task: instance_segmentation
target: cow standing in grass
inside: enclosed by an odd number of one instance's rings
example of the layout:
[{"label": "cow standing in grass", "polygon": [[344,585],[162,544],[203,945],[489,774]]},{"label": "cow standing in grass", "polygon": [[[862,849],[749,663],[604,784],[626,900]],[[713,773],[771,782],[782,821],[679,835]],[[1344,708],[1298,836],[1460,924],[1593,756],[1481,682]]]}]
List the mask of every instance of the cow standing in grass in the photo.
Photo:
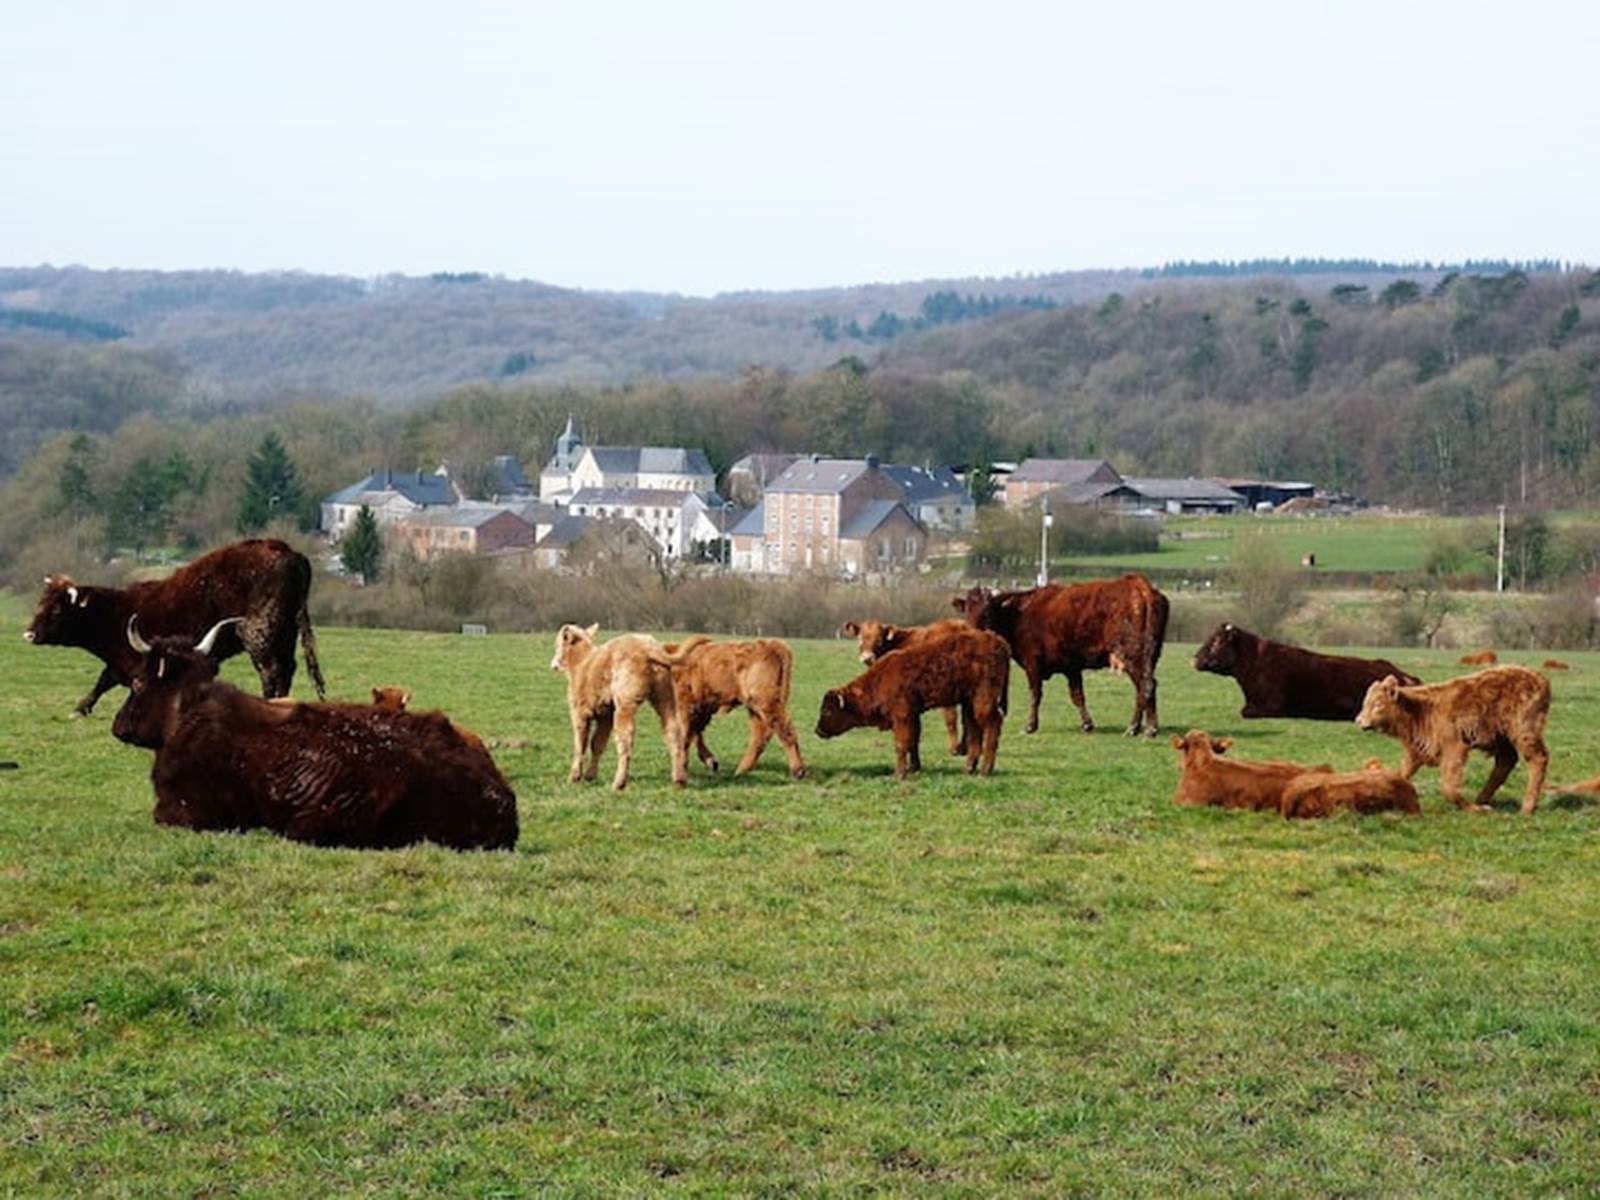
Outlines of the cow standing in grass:
[{"label": "cow standing in grass", "polygon": [[106,663],[96,683],[74,709],[74,717],[87,716],[101,695],[115,685],[128,686],[142,659],[130,649],[125,633],[129,619],[137,614],[144,636],[188,637],[191,644],[219,622],[231,617],[241,618],[221,631],[211,655],[218,661],[247,652],[260,678],[263,695],[269,698],[288,695],[295,672],[296,633],[319,698],[326,693],[307,607],[313,571],[307,558],[278,539],[247,539],[208,553],[162,580],[135,583],[124,589],[79,584],[65,575],[48,576],[39,605],[24,638],[34,644],[72,646],[87,650]]},{"label": "cow standing in grass", "polygon": [[[840,631],[846,636],[857,638],[860,661],[868,666],[883,655],[927,639],[943,636],[966,625],[964,620],[952,619],[921,626],[904,627],[874,620],[846,623]],[[947,739],[950,755],[965,754],[965,738],[960,728],[958,708],[944,707],[941,713],[947,732]]]},{"label": "cow standing in grass", "polygon": [[[703,764],[715,772],[720,765],[704,743],[703,733],[712,718],[742,705],[748,713],[750,730],[748,746],[734,773],[743,775],[754,768],[770,739],[776,736],[786,755],[792,778],[803,779],[806,773],[796,731],[787,709],[793,673],[793,653],[786,643],[772,638],[743,641],[709,642],[697,639],[698,644],[690,647],[680,663],[670,668],[675,711],[678,727],[673,749],[672,779],[679,786],[686,786],[688,745],[693,741]],[[679,652],[676,643],[662,647],[669,655]]]}]

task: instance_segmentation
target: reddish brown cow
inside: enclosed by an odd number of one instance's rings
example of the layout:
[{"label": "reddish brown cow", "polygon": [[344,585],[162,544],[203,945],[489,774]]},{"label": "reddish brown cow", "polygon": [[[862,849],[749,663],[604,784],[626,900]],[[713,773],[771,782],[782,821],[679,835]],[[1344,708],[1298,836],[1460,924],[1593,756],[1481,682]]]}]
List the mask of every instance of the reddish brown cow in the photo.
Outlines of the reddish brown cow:
[{"label": "reddish brown cow", "polygon": [[1135,689],[1136,707],[1126,734],[1157,736],[1156,667],[1164,641],[1169,611],[1169,600],[1141,575],[1131,574],[1119,579],[1066,586],[1049,585],[1024,591],[1000,592],[975,587],[952,604],[972,625],[1001,635],[1028,676],[1031,703],[1026,733],[1037,731],[1043,681],[1057,673],[1065,674],[1085,732],[1095,728],[1083,697],[1083,671],[1111,667],[1127,674]]},{"label": "reddish brown cow", "polygon": [[1550,658],[1548,658],[1541,663],[1544,670],[1550,670],[1567,671],[1571,670],[1570,664],[1563,661]]},{"label": "reddish brown cow", "polygon": [[[923,626],[903,627],[874,620],[846,623],[840,631],[846,636],[858,638],[861,663],[869,665],[883,655],[929,637],[941,636],[966,625],[964,620],[951,619]],[[941,712],[946,727],[949,752],[953,755],[965,754],[965,740],[958,724],[958,709],[946,706]]]},{"label": "reddish brown cow", "polygon": [[[689,743],[694,741],[702,763],[715,772],[720,765],[704,743],[703,734],[712,717],[740,706],[746,707],[750,726],[749,744],[734,773],[743,775],[754,768],[770,739],[776,735],[787,757],[792,778],[803,779],[806,772],[793,723],[786,709],[793,675],[793,654],[787,644],[775,639],[754,639],[746,641],[704,642],[692,647],[681,663],[670,668],[678,728],[672,751],[673,781],[680,787],[687,784],[687,755]],[[669,655],[679,653],[676,643],[662,647]]]},{"label": "reddish brown cow", "polygon": [[1421,811],[1415,787],[1407,780],[1385,768],[1379,760],[1373,758],[1360,772],[1309,772],[1292,780],[1284,789],[1279,812],[1286,818],[1325,818],[1340,810],[1348,810],[1364,814],[1386,811],[1396,811],[1417,816]]},{"label": "reddish brown cow", "polygon": [[1492,665],[1498,663],[1498,656],[1496,651],[1492,649],[1484,649],[1484,650],[1462,656],[1457,662],[1461,665]]},{"label": "reddish brown cow", "polygon": [[249,539],[215,550],[159,581],[141,582],[124,589],[82,585],[63,575],[50,575],[25,639],[36,644],[75,646],[89,651],[106,664],[92,690],[76,705],[74,716],[87,716],[102,693],[117,685],[127,686],[141,660],[129,647],[125,632],[130,617],[137,615],[146,636],[187,637],[191,643],[224,618],[241,617],[239,624],[225,627],[212,652],[219,661],[247,651],[260,678],[264,697],[288,695],[295,671],[294,649],[297,631],[308,669],[320,698],[326,693],[306,604],[312,576],[309,560],[278,539]]},{"label": "reddish brown cow", "polygon": [[1408,686],[1422,682],[1388,661],[1322,654],[1264,639],[1230,623],[1220,624],[1195,655],[1194,665],[1197,670],[1235,678],[1247,701],[1240,714],[1243,718],[1284,717],[1349,721],[1357,715],[1370,685],[1392,674]]},{"label": "reddish brown cow", "polygon": [[1191,730],[1185,736],[1172,736],[1171,745],[1181,756],[1179,781],[1173,797],[1174,805],[1189,807],[1209,806],[1255,810],[1279,810],[1284,789],[1293,779],[1308,772],[1329,770],[1327,765],[1308,767],[1285,761],[1241,761],[1221,757],[1233,743],[1231,738],[1216,738],[1201,730]]},{"label": "reddish brown cow", "polygon": [[157,638],[145,644],[131,620],[126,640],[140,657],[128,698],[114,720],[113,733],[124,742],[156,750],[151,778],[156,792],[155,821],[200,830],[270,829],[290,839],[322,845],[385,849],[426,839],[456,849],[512,847],[518,834],[516,798],[487,752],[466,742],[443,714],[383,710],[366,705],[326,703],[281,705],[252,697],[215,678],[214,645],[224,626],[215,627],[196,645],[186,638]]},{"label": "reddish brown cow", "polygon": [[[1542,673],[1507,664],[1439,684],[1405,687],[1393,676],[1371,686],[1356,722],[1361,728],[1386,733],[1399,740],[1405,755],[1400,774],[1409,781],[1422,765],[1439,765],[1444,797],[1459,807],[1483,810],[1522,756],[1528,762],[1529,778],[1522,806],[1523,814],[1534,812],[1548,767],[1548,752],[1543,737],[1551,700],[1551,683]],[[1495,764],[1474,805],[1467,805],[1460,792],[1468,754],[1474,748],[1494,756]]]},{"label": "reddish brown cow", "polygon": [[1002,638],[984,631],[962,628],[937,639],[928,639],[881,657],[850,684],[830,690],[823,699],[816,734],[825,740],[861,726],[894,731],[897,779],[921,768],[919,749],[921,714],[931,707],[960,707],[968,731],[966,761],[968,773],[978,770],[981,748],[983,775],[991,774],[1005,714],[1010,652]]}]

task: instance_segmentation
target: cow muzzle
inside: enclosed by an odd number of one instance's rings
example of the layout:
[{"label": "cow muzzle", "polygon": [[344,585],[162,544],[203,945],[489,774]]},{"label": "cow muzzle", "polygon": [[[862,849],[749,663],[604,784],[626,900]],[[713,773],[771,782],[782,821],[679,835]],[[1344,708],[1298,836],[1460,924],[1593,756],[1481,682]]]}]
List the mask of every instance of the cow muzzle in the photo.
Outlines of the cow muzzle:
[{"label": "cow muzzle", "polygon": [[23,632],[22,636],[24,640],[31,643],[35,641],[35,634],[33,630],[30,629]]}]

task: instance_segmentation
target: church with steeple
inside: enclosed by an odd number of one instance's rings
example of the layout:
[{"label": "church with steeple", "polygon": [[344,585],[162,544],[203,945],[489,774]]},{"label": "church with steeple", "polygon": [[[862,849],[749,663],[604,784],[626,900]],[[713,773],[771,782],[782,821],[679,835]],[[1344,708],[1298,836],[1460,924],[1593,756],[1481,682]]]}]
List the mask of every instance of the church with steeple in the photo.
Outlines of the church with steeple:
[{"label": "church with steeple", "polygon": [[540,473],[539,488],[540,499],[554,503],[564,503],[575,489],[572,482],[572,475],[582,456],[585,444],[575,430],[570,412],[565,428],[556,440],[554,453]]},{"label": "church with steeple", "polygon": [[540,473],[540,500],[566,506],[576,494],[587,489],[646,491],[705,494],[715,492],[715,475],[703,451],[697,448],[665,447],[613,447],[584,445],[570,414],[565,429],[556,440],[554,453]]}]

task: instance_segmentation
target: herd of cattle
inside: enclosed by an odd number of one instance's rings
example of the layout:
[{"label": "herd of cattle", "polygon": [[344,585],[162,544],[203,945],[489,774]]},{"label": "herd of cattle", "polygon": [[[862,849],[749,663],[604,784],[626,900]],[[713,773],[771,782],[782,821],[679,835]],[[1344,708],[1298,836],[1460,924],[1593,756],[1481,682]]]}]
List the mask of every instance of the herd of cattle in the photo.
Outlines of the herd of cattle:
[{"label": "herd of cattle", "polygon": [[[453,848],[507,848],[518,839],[516,798],[481,739],[437,712],[410,712],[403,688],[374,688],[372,704],[327,702],[307,606],[312,571],[306,559],[280,540],[250,539],[208,554],[163,580],[116,590],[49,576],[26,640],[85,649],[105,663],[97,682],[73,711],[81,717],[114,685],[130,691],[112,726],[117,739],[154,750],[155,821],[202,830],[270,829],[292,839],[326,845],[387,848],[426,839]],[[1545,782],[1549,679],[1525,667],[1497,666],[1430,686],[1389,662],[1319,654],[1260,638],[1223,623],[1197,652],[1196,669],[1235,678],[1246,700],[1240,716],[1354,721],[1399,740],[1404,760],[1398,773],[1373,760],[1359,771],[1229,758],[1230,740],[1195,730],[1171,740],[1181,759],[1175,804],[1276,810],[1286,817],[1321,817],[1338,810],[1420,812],[1412,778],[1422,765],[1440,767],[1443,795],[1458,807],[1484,807],[1521,758],[1529,767],[1522,812],[1533,812]],[[1029,733],[1037,731],[1043,682],[1064,673],[1084,731],[1095,728],[1083,696],[1083,671],[1108,668],[1129,677],[1136,699],[1127,734],[1157,735],[1157,669],[1168,621],[1168,599],[1140,575],[1116,580],[1006,592],[976,587],[952,602],[959,617],[916,628],[852,621],[841,632],[857,639],[864,672],[824,695],[815,733],[825,739],[862,727],[893,731],[897,779],[920,769],[920,717],[931,708],[943,712],[950,753],[964,755],[968,772],[992,773],[1007,709],[1010,663],[1021,665],[1030,689]],[[615,789],[628,785],[638,710],[647,703],[658,714],[676,784],[687,784],[689,747],[712,772],[719,768],[702,735],[714,716],[743,706],[751,733],[737,773],[750,771],[776,736],[796,780],[807,772],[787,702],[794,673],[791,649],[776,639],[715,642],[702,634],[667,645],[640,633],[597,641],[598,628],[566,625],[558,632],[551,667],[566,677],[574,744],[570,780],[594,780],[608,742],[616,744]],[[215,678],[221,660],[248,653],[266,698],[258,700]],[[1467,755],[1476,748],[1495,760],[1474,805],[1460,794]],[[320,701],[289,701],[298,640]],[[1600,790],[1600,779],[1574,788]]]}]

